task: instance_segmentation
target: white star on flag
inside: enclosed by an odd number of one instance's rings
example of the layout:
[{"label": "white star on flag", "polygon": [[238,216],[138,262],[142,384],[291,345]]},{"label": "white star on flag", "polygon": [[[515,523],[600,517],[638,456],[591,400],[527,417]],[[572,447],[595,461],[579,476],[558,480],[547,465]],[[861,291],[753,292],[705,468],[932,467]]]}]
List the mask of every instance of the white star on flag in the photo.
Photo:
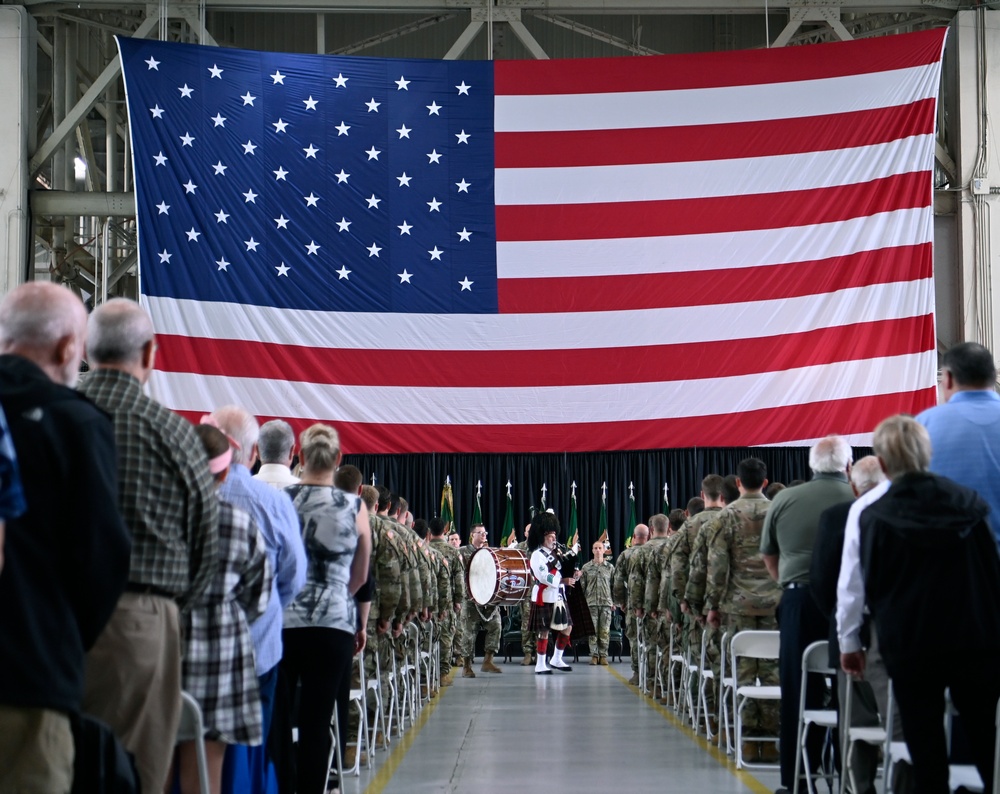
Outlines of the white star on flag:
[{"label": "white star on flag", "polygon": [[458,189],[458,192],[463,192],[468,193],[468,188],[472,185],[463,178],[459,183],[455,183]]},{"label": "white star on flag", "polygon": [[312,192],[308,196],[304,196],[303,199],[305,200],[308,207],[316,207],[320,197],[315,196]]},{"label": "white star on flag", "polygon": [[216,175],[224,175],[227,168],[227,166],[223,164],[220,161],[215,164],[212,167]]},{"label": "white star on flag", "polygon": [[278,70],[273,74],[269,75],[273,81],[272,85],[280,84],[284,85],[284,81],[285,75],[282,75]]},{"label": "white star on flag", "polygon": [[379,258],[379,252],[383,249],[374,243],[369,247],[367,249],[369,253],[369,258],[374,257]]},{"label": "white star on flag", "polygon": [[280,180],[284,181],[286,177],[289,172],[285,170],[281,165],[278,170],[272,172],[275,176],[276,180]]},{"label": "white star on flag", "polygon": [[256,97],[250,95],[248,90],[247,93],[241,97],[244,102],[244,106],[248,105],[253,106]]},{"label": "white star on flag", "polygon": [[190,180],[183,185],[186,193],[190,194],[194,194],[197,190],[197,186]]},{"label": "white star on flag", "polygon": [[221,79],[222,74],[224,70],[220,68],[215,64],[207,70],[210,72],[211,78],[216,79]]},{"label": "white star on flag", "polygon": [[373,193],[372,196],[367,199],[366,200],[368,204],[368,208],[373,208],[377,209],[381,199],[377,198]]},{"label": "white star on flag", "polygon": [[218,266],[218,269],[222,271],[226,271],[230,263],[223,257],[215,262]]},{"label": "white star on flag", "polygon": [[379,156],[382,152],[380,150],[376,150],[373,145],[370,149],[365,152],[368,156],[369,161],[373,160],[373,159],[377,161]]},{"label": "white star on flag", "polygon": [[287,275],[290,269],[283,261],[280,265],[275,268],[279,277],[283,276],[287,277]]},{"label": "white star on flag", "polygon": [[309,241],[311,242],[305,246],[307,250],[307,255],[316,255],[320,247],[320,246],[313,241]]},{"label": "white star on flag", "polygon": [[157,166],[164,166],[169,159],[161,152],[153,157]]},{"label": "white star on flag", "polygon": [[183,86],[178,88],[182,98],[191,98],[194,89],[190,88],[186,83]]},{"label": "white star on flag", "polygon": [[345,77],[341,74],[338,74],[337,78],[333,78],[337,88],[344,88],[349,78]]},{"label": "white star on flag", "polygon": [[335,175],[337,178],[337,184],[347,183],[350,176],[350,174],[345,172],[343,168]]},{"label": "white star on flag", "polygon": [[398,229],[400,229],[400,235],[410,235],[410,230],[414,227],[408,223],[404,218],[402,225],[397,226]]},{"label": "white star on flag", "polygon": [[289,220],[285,218],[283,215],[279,215],[279,218],[273,219],[276,224],[276,229],[284,229],[288,227]]},{"label": "white star on flag", "polygon": [[347,220],[346,218],[342,217],[340,221],[337,222],[338,230],[339,232],[343,232],[348,231],[349,227],[352,222]]},{"label": "white star on flag", "polygon": [[245,155],[254,155],[257,146],[249,140],[243,146]]},{"label": "white star on flag", "polygon": [[463,79],[462,83],[456,86],[459,95],[469,95],[469,90],[472,86],[467,85]]},{"label": "white star on flag", "polygon": [[169,263],[169,262],[173,254],[168,253],[165,248],[161,253],[158,254],[160,263]]},{"label": "white star on flag", "polygon": [[347,136],[350,126],[343,121],[334,128],[338,130],[338,136]]},{"label": "white star on flag", "polygon": [[244,195],[245,203],[255,203],[255,199],[257,198],[257,194],[254,193],[252,189],[251,189],[241,195]]},{"label": "white star on flag", "polygon": [[188,133],[190,132],[186,132],[183,136],[179,136],[183,146],[192,147],[194,142],[195,138]]},{"label": "white star on flag", "polygon": [[467,290],[471,292],[471,287],[474,282],[469,280],[467,276],[466,276],[463,281],[458,282],[461,286],[461,291],[465,291]]},{"label": "white star on flag", "polygon": [[201,236],[201,233],[196,231],[193,227],[185,233],[187,237],[189,242],[197,242],[199,237]]},{"label": "white star on flag", "polygon": [[230,216],[225,211],[220,209],[215,215],[217,223],[227,223]]},{"label": "white star on flag", "polygon": [[399,182],[399,187],[409,186],[412,179],[413,178],[409,176],[404,172],[400,177],[396,177]]},{"label": "white star on flag", "polygon": [[166,203],[161,201],[162,202],[156,205],[158,210],[158,214],[165,214],[169,215],[169,207]]},{"label": "white star on flag", "polygon": [[222,117],[220,113],[217,113],[216,116],[211,119],[214,123],[214,127],[224,127],[225,125],[226,117]]},{"label": "white star on flag", "polygon": [[443,254],[443,250],[440,249],[435,245],[433,249],[428,251],[428,254],[430,254],[431,261],[441,260],[441,255]]},{"label": "white star on flag", "polygon": [[436,115],[440,116],[439,112],[441,108],[435,101],[431,101],[433,102],[429,105],[425,106],[429,111],[428,115]]},{"label": "white star on flag", "polygon": [[335,271],[338,275],[340,280],[349,280],[348,277],[352,271],[348,270],[346,266],[342,266],[339,270]]},{"label": "white star on flag", "polygon": [[459,144],[468,144],[469,138],[472,137],[463,130],[459,133],[455,134]]},{"label": "white star on flag", "polygon": [[318,101],[313,99],[311,95],[305,100],[302,101],[306,106],[306,110],[316,110],[317,105]]},{"label": "white star on flag", "polygon": [[405,269],[401,274],[397,274],[400,279],[400,283],[411,283],[411,279],[412,275]]},{"label": "white star on flag", "polygon": [[252,236],[249,241],[244,241],[247,251],[252,251],[256,252],[257,248],[260,244],[259,242],[255,241]]},{"label": "white star on flag", "polygon": [[429,202],[427,202],[430,212],[439,212],[439,209],[443,202],[439,202],[435,197]]},{"label": "white star on flag", "polygon": [[308,147],[302,150],[305,152],[307,159],[311,158],[315,159],[316,155],[319,150],[310,143]]},{"label": "white star on flag", "polygon": [[163,118],[164,110],[157,105],[150,109],[153,118]]},{"label": "white star on flag", "polygon": [[399,134],[400,139],[404,138],[409,138],[409,134],[412,130],[411,128],[407,128],[404,123],[400,128],[395,131]]},{"label": "white star on flag", "polygon": [[160,62],[156,60],[152,56],[147,60],[143,62],[147,64],[148,70],[158,70],[158,66]]},{"label": "white star on flag", "polygon": [[397,86],[397,90],[408,90],[408,86],[411,81],[407,80],[402,76],[395,82]]},{"label": "white star on flag", "polygon": [[277,122],[272,123],[276,130],[276,133],[284,133],[288,127],[288,123],[279,118]]},{"label": "white star on flag", "polygon": [[437,153],[436,149],[431,152],[427,154],[429,160],[429,164],[439,164],[440,162],[441,154]]},{"label": "white star on flag", "polygon": [[470,241],[471,233],[467,229],[463,227],[462,231],[456,233],[462,242],[466,242]]},{"label": "white star on flag", "polygon": [[378,102],[377,103],[373,97],[369,102],[365,103],[368,110],[368,112],[378,112],[378,107],[379,109],[381,103]]}]

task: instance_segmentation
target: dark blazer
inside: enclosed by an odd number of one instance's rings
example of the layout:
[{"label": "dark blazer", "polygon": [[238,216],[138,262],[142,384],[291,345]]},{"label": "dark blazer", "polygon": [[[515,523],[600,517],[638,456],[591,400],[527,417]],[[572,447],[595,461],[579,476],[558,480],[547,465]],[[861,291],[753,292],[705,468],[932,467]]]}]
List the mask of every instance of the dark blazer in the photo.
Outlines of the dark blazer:
[{"label": "dark blazer", "polygon": [[[829,663],[835,670],[840,668],[840,648],[837,633],[836,617],[837,587],[841,564],[847,517],[854,500],[841,503],[827,509],[820,516],[810,569],[810,590],[814,600],[829,622]],[[862,641],[866,643],[867,625],[863,629]]]},{"label": "dark blazer", "polygon": [[110,417],[73,389],[52,382],[39,367],[23,357],[0,355],[0,403],[7,417],[27,504],[26,513],[6,523],[5,564],[0,580],[0,704],[73,712],[79,708],[83,690],[85,651],[92,646],[111,615],[126,584],[132,542],[118,510],[118,484],[115,442]]}]

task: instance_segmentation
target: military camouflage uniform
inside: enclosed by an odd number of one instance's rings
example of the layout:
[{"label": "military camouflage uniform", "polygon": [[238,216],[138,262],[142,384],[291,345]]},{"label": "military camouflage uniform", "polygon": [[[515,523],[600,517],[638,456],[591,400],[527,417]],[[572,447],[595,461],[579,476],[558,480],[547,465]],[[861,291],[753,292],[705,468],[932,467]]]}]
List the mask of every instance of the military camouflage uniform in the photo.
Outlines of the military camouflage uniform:
[{"label": "military camouflage uniform", "polygon": [[628,584],[632,557],[642,547],[629,547],[620,554],[615,569],[612,586],[612,594],[614,602],[623,608],[625,621],[625,634],[630,644],[630,657],[631,669],[634,674],[638,672],[637,621],[635,615],[628,607]]},{"label": "military camouflage uniform", "polygon": [[[363,661],[367,679],[374,680],[377,674],[376,654],[381,654],[380,661],[383,665],[389,662],[390,648],[385,634],[378,634],[378,623],[382,619],[391,624],[395,617],[402,593],[401,552],[391,532],[387,534],[387,526],[383,518],[369,513],[369,523],[372,539],[371,564],[375,583],[366,630],[367,638]],[[359,716],[356,709],[350,709],[349,736],[356,736]],[[373,726],[376,706],[375,698],[368,698],[369,723]],[[360,672],[352,672],[352,688],[360,687]],[[382,676],[382,684],[388,685],[387,673]]]},{"label": "military camouflage uniform", "polygon": [[[536,654],[536,648],[537,634],[530,628],[530,611],[531,601],[530,597],[531,589],[529,586],[520,604],[521,622],[521,639],[522,649],[525,659],[533,660]],[[530,557],[527,540],[520,542],[514,547]]]},{"label": "military camouflage uniform", "polygon": [[[682,651],[687,652],[689,648],[693,659],[700,659],[702,633],[706,631],[706,663],[714,672],[713,686],[706,688],[709,713],[715,714],[716,693],[715,688],[720,680],[720,650],[721,632],[698,620],[703,605],[706,558],[705,554],[708,538],[717,528],[716,522],[722,507],[708,507],[688,519],[676,534],[669,569],[665,569],[661,581],[661,605],[663,601],[663,581],[669,577],[669,582],[666,586],[672,601],[677,604],[679,610],[671,613],[683,632]],[[689,578],[694,561],[697,567],[695,581],[701,583],[688,593]],[[689,612],[685,614],[679,608],[681,600],[689,604]],[[697,601],[691,604],[694,597]]]},{"label": "military camouflage uniform", "polygon": [[[669,661],[670,637],[680,610],[675,600],[670,597],[669,584],[669,574],[670,562],[678,535],[676,531],[653,548],[648,559],[644,592],[644,602],[643,607],[647,613],[658,613],[656,620],[655,639],[656,645],[662,652],[659,674],[666,685]],[[678,666],[675,670],[675,685],[679,685],[681,678],[681,671]],[[674,621],[666,619],[668,610]]]},{"label": "military camouflage uniform", "polygon": [[451,668],[452,652],[457,626],[457,616],[454,610],[454,604],[463,602],[465,595],[465,580],[464,569],[459,551],[449,544],[445,537],[431,538],[430,545],[436,551],[447,561],[449,573],[451,580],[451,600],[446,606],[444,619],[440,623],[439,629],[440,639],[440,665],[442,678],[446,675]]},{"label": "military camouflage uniform", "polygon": [[608,654],[612,607],[611,589],[614,567],[610,562],[604,562],[599,565],[592,559],[582,567],[579,583],[586,600],[597,634],[589,638],[590,655],[606,661]]},{"label": "military camouflage uniform", "polygon": [[[767,571],[759,549],[764,520],[771,503],[762,494],[746,494],[719,513],[718,528],[708,548],[705,599],[705,610],[717,610],[724,616],[726,629],[732,638],[738,631],[753,629],[773,630],[777,628],[775,613],[781,594],[780,588]],[[742,712],[745,736],[778,736],[778,703],[750,700]],[[741,659],[736,673],[738,685],[748,684],[759,678],[761,685],[779,685],[777,660]]]},{"label": "military camouflage uniform", "polygon": [[[646,641],[647,654],[646,667],[651,682],[655,682],[656,658],[657,648],[666,646],[661,637],[659,617],[652,617],[646,606],[648,598],[646,594],[647,576],[651,560],[666,544],[669,539],[665,536],[651,537],[644,545],[639,548],[633,557],[629,572],[628,597],[628,610],[634,614],[636,609],[643,609],[642,626]],[[651,693],[655,688],[655,683],[651,687]],[[669,638],[664,633],[663,638]]]},{"label": "military camouflage uniform", "polygon": [[[499,607],[481,607],[470,596],[463,601],[460,618],[461,648],[460,656],[471,660],[475,653],[475,641],[480,625],[484,624],[486,630],[485,653],[495,653],[499,651],[502,628]],[[467,573],[472,556],[478,550],[470,544],[459,548],[463,563],[463,570]]]}]

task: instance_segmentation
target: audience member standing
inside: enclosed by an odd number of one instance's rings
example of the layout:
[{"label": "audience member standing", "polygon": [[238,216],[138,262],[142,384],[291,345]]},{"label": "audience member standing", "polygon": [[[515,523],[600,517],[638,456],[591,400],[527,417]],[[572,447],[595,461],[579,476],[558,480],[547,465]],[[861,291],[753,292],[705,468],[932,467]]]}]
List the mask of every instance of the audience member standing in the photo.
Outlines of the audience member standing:
[{"label": "audience member standing", "polygon": [[[928,471],[932,446],[926,430],[912,418],[900,415],[884,420],[875,430],[872,446],[892,484],[884,496],[861,513],[861,553],[865,598],[872,614],[882,656],[891,679],[912,761],[917,793],[942,794],[949,791],[948,751],[943,720],[946,688],[964,724],[972,754],[987,791],[992,791],[996,709],[1000,688],[995,666],[1000,647],[1000,556],[986,520],[989,507],[973,490]],[[948,641],[942,641],[940,627],[948,627]]]},{"label": "audience member standing", "polygon": [[[809,482],[777,492],[765,518],[760,544],[760,551],[768,571],[783,590],[777,612],[778,624],[781,635],[779,673],[782,696],[780,707],[781,786],[790,791],[794,785],[795,764],[798,751],[797,736],[802,654],[807,646],[828,636],[829,623],[811,596],[809,589],[809,572],[820,516],[827,508],[852,499],[853,493],[847,479],[852,459],[852,448],[842,436],[832,435],[821,440],[810,449],[809,464],[814,476]],[[825,688],[817,676],[812,676],[807,685],[806,708],[821,709]],[[811,757],[820,758],[824,732],[816,728],[809,733]]]},{"label": "audience member standing", "polygon": [[624,612],[625,634],[630,646],[630,661],[632,673],[629,683],[637,686],[639,682],[638,664],[639,656],[637,637],[638,621],[634,612],[628,608],[629,597],[628,589],[631,567],[634,556],[641,546],[645,544],[649,537],[649,528],[644,524],[637,524],[633,531],[632,545],[622,551],[615,566],[615,571],[612,582],[612,595],[616,605]]},{"label": "audience member standing", "polygon": [[273,487],[281,489],[298,482],[299,478],[292,474],[291,467],[294,456],[294,432],[289,424],[282,420],[276,419],[265,423],[259,429],[258,450],[261,465],[254,479],[264,482]]},{"label": "audience member standing", "polygon": [[[222,787],[223,762],[227,746],[261,745],[263,738],[261,699],[255,672],[254,647],[249,625],[266,609],[271,593],[271,570],[257,526],[250,514],[220,499],[218,524],[220,548],[217,570],[206,593],[182,615],[185,643],[182,671],[183,688],[200,703],[206,735],[205,745],[211,793],[219,794]],[[228,477],[233,449],[230,439],[218,428],[203,424],[196,429],[209,458],[209,467],[216,483],[221,485]],[[180,787],[182,794],[200,791],[195,741],[185,741],[178,746]]]},{"label": "audience member standing", "polygon": [[[341,460],[339,437],[334,427],[316,423],[304,431],[300,440],[304,469],[300,483],[288,489],[299,518],[308,561],[306,585],[284,613],[282,676],[293,693],[299,683],[298,740],[296,758],[297,794],[323,794],[328,776],[333,708],[337,708],[339,724],[347,727],[351,668],[358,625],[358,609],[353,595],[369,580],[370,531],[366,507],[358,496],[333,487],[334,473]],[[347,731],[341,731],[339,752],[345,752]]]},{"label": "audience member standing", "polygon": [[0,577],[0,764],[0,791],[69,791],[73,780],[74,745],[68,715],[79,711],[84,687],[84,652],[93,645],[112,613],[126,582],[130,545],[127,530],[118,511],[114,434],[110,419],[74,390],[86,335],[86,312],[80,300],[65,288],[46,282],[33,282],[11,291],[0,304],[0,405],[6,413],[23,484],[24,504],[4,493],[0,515],[6,520],[5,567]]},{"label": "audience member standing", "polygon": [[941,366],[941,390],[945,403],[924,411],[915,418],[928,430],[931,443],[930,471],[947,477],[978,492],[990,507],[988,522],[996,536],[1000,538],[1000,396],[996,392],[996,368],[991,352],[980,344],[965,342],[953,347],[944,354]]},{"label": "audience member standing", "polygon": [[[259,434],[257,420],[245,410],[237,406],[226,406],[213,411],[211,417],[216,426],[236,442],[227,476],[219,489],[219,498],[252,515],[258,528],[272,571],[271,594],[265,611],[251,626],[263,719],[263,742],[246,749],[244,743],[233,745],[229,752],[233,775],[237,775],[245,769],[249,775],[250,794],[258,794],[266,788],[268,758],[267,747],[274,707],[279,665],[282,655],[282,611],[292,602],[306,581],[306,557],[296,512],[288,495],[268,482],[281,483],[280,471],[271,481],[255,479],[249,474],[261,446],[273,443],[273,438]],[[291,427],[277,419],[269,424],[278,431],[269,435],[280,435],[286,458],[290,460],[291,443],[285,445],[285,428],[291,436]],[[292,478],[287,466],[279,466],[294,483],[299,479]]]},{"label": "audience member standing", "polygon": [[[810,591],[817,605],[828,621],[829,665],[837,671],[838,697],[838,711],[843,712],[846,700],[846,676],[840,668],[840,648],[835,617],[838,579],[840,572],[846,525],[854,501],[847,501],[826,509],[820,517],[810,570]],[[867,649],[867,659],[864,679],[855,681],[852,688],[851,727],[874,727],[880,724],[880,714],[886,711],[888,690],[888,676],[866,619],[861,635],[861,645]],[[875,779],[879,764],[880,747],[859,741],[852,752],[851,774],[855,785],[854,794],[875,794]],[[850,477],[853,492],[860,498],[887,481],[876,456],[866,456],[852,466]],[[893,790],[900,793],[900,765],[896,763],[893,775]],[[894,721],[894,737],[903,740],[901,719]]]},{"label": "audience member standing", "polygon": [[180,714],[182,642],[178,609],[185,611],[207,591],[219,563],[218,502],[204,447],[191,424],[145,395],[142,388],[153,370],[156,347],[151,319],[136,302],[116,298],[95,309],[89,320],[88,358],[93,369],[80,390],[112,416],[118,453],[119,505],[132,537],[132,553],[127,587],[109,623],[88,656],[84,710],[107,722],[135,757],[144,792],[161,792],[166,780]]}]

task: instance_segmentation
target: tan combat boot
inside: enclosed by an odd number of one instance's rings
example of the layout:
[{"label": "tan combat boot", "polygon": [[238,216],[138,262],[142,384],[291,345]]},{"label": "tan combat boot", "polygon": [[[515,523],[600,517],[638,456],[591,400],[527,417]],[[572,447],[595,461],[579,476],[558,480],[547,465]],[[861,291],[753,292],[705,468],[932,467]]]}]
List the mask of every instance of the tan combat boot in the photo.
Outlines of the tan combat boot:
[{"label": "tan combat boot", "polygon": [[525,653],[522,661],[520,666],[531,666],[535,663],[531,653]]},{"label": "tan combat boot", "polygon": [[592,656],[590,661],[589,664],[591,666],[597,666],[599,662],[598,661],[598,656]]},{"label": "tan combat boot", "polygon": [[453,671],[450,667],[441,677],[441,681],[440,682],[442,687],[449,686],[453,685],[454,681],[453,675]]},{"label": "tan combat boot", "polygon": [[637,686],[639,683],[639,674],[636,670],[632,675],[628,682],[630,685]]},{"label": "tan combat boot", "polygon": [[468,678],[475,678],[476,674],[472,668],[472,661],[470,657],[464,657],[462,661],[463,669],[463,677]]},{"label": "tan combat boot", "polygon": [[598,664],[602,666],[608,666],[608,658],[605,656],[600,656],[599,659]]},{"label": "tan combat boot", "polygon": [[486,652],[485,654],[484,661],[481,667],[481,671],[487,673],[493,673],[497,674],[502,673],[501,669],[493,663],[494,656],[494,652]]}]

